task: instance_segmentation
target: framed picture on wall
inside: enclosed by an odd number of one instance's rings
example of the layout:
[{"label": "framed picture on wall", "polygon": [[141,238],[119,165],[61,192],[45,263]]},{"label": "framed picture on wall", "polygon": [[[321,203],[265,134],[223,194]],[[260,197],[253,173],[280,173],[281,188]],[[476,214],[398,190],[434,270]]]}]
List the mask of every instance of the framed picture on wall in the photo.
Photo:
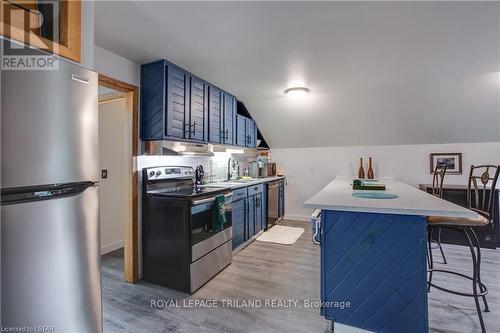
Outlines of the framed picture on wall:
[{"label": "framed picture on wall", "polygon": [[438,166],[442,166],[446,164],[448,165],[446,173],[449,174],[462,174],[462,153],[430,153],[430,172],[432,175],[437,165]]}]

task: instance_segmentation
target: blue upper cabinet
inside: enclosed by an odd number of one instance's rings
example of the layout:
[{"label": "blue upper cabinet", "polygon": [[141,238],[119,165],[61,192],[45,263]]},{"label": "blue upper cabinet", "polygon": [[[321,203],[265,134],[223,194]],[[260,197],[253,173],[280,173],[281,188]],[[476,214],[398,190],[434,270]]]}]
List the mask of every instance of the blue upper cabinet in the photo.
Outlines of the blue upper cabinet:
[{"label": "blue upper cabinet", "polygon": [[247,118],[241,115],[237,115],[237,127],[236,125],[237,130],[236,145],[241,146],[246,146],[247,141],[246,130],[246,120]]},{"label": "blue upper cabinet", "polygon": [[189,139],[197,141],[207,141],[208,137],[208,85],[203,81],[192,76],[190,78],[191,83],[190,86],[190,113],[189,122],[186,126],[189,134]]},{"label": "blue upper cabinet", "polygon": [[247,118],[246,121],[246,146],[249,147],[256,147],[256,131],[257,133],[255,121],[251,119]]},{"label": "blue upper cabinet", "polygon": [[[211,85],[205,81],[174,65],[165,60],[160,60],[141,66],[141,108],[140,113],[141,125],[140,136],[143,141],[168,139],[177,141],[210,142],[220,144],[235,145],[237,141],[237,101],[234,96]],[[248,146],[247,130],[245,121],[244,128],[244,142],[240,145]]]},{"label": "blue upper cabinet", "polygon": [[189,115],[189,76],[186,72],[175,66],[169,64],[166,65],[167,77],[166,113],[165,130],[165,137],[184,139],[188,139],[190,130]]},{"label": "blue upper cabinet", "polygon": [[140,118],[141,122],[140,135],[142,140],[162,140],[164,137],[164,114],[166,98],[166,69],[165,62],[161,60],[141,66],[141,90],[140,94],[141,100],[141,116]]},{"label": "blue upper cabinet", "polygon": [[224,123],[223,136],[223,143],[231,145],[235,144],[236,138],[236,98],[228,93],[224,92],[224,108],[223,112],[224,118],[223,125]]},{"label": "blue upper cabinet", "polygon": [[223,143],[222,139],[223,137],[223,117],[222,113],[223,109],[223,100],[222,91],[215,87],[210,85],[208,88],[209,90],[209,99],[208,101],[209,105],[208,109],[209,109],[208,115],[209,119],[209,129],[208,127],[209,135],[209,141],[215,143]]},{"label": "blue upper cabinet", "polygon": [[256,148],[256,138],[257,130],[255,122],[251,119],[241,115],[237,115],[237,130],[236,145],[245,147],[249,147]]}]

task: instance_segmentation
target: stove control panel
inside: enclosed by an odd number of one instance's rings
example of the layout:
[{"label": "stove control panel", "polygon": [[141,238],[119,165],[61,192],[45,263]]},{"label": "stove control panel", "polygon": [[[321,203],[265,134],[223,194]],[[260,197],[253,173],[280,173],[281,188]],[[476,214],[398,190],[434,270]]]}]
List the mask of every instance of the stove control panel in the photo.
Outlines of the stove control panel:
[{"label": "stove control panel", "polygon": [[192,167],[183,166],[179,166],[173,167],[168,166],[166,167],[155,167],[147,169],[147,176],[148,180],[176,179],[177,178],[192,178],[194,175],[194,171]]}]

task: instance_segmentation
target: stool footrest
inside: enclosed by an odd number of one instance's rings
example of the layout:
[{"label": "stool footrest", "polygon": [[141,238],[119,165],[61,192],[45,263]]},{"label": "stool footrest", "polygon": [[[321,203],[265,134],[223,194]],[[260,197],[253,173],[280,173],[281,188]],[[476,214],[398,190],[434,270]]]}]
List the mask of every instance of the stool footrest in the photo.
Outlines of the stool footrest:
[{"label": "stool footrest", "polygon": [[[435,288],[445,292],[451,293],[457,295],[468,297],[475,297],[475,295],[474,294],[466,293],[454,290],[449,289],[436,285],[432,283],[428,282],[429,285]],[[473,278],[464,274],[452,271],[440,269],[429,269],[426,271],[431,272],[438,272],[451,274],[465,278],[470,280],[473,281]],[[478,282],[476,283],[482,287],[484,291],[482,292],[478,292],[477,295],[478,297],[485,296],[488,292],[488,290],[485,285],[481,282],[477,281]]]}]

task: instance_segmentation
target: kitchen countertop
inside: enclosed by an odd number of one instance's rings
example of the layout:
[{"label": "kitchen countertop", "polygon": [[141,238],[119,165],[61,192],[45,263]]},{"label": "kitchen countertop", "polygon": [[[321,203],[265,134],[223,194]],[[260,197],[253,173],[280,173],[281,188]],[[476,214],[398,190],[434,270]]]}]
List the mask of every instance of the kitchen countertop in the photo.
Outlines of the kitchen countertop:
[{"label": "kitchen countertop", "polygon": [[465,208],[427,193],[394,178],[381,178],[380,182],[386,185],[386,191],[375,191],[395,194],[400,197],[393,199],[370,199],[354,197],[351,195],[355,192],[374,192],[372,191],[366,191],[352,190],[352,178],[348,177],[337,177],[332,181],[319,192],[304,203],[306,207],[330,210],[398,214],[406,215],[441,216],[459,217],[472,218],[477,217],[477,213]]},{"label": "kitchen countertop", "polygon": [[208,186],[234,189],[250,186],[282,179],[285,177],[283,176],[274,176],[270,177],[256,178],[250,181],[242,182],[235,182],[227,181],[229,182],[223,181],[219,182],[209,183],[202,185],[208,187]]}]

